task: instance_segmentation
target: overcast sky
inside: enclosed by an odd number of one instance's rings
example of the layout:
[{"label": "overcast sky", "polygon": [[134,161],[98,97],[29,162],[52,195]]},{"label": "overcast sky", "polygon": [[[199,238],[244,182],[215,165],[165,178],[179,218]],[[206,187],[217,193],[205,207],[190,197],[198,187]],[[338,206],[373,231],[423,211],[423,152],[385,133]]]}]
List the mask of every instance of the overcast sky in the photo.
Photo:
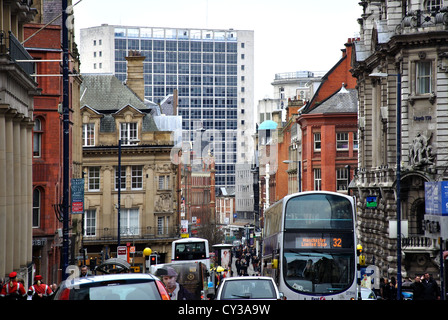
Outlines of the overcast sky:
[{"label": "overcast sky", "polygon": [[254,30],[255,58],[255,103],[266,97],[273,97],[272,82],[276,73],[303,71],[328,71],[341,57],[341,51],[348,38],[359,36],[359,26],[356,20],[361,17],[362,9],[358,4],[359,0],[188,0],[80,0],[72,0],[74,4],[76,39],[79,43],[79,29],[105,24],[116,25],[158,27],[196,28]]}]

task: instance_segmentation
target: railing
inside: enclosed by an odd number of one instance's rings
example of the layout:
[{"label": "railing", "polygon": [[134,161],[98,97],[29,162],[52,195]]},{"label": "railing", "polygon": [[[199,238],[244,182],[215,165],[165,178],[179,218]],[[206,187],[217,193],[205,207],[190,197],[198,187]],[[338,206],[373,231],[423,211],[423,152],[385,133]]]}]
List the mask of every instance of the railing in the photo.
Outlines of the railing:
[{"label": "railing", "polygon": [[402,249],[405,251],[425,251],[436,250],[438,247],[435,240],[422,236],[414,235],[416,236],[410,236],[406,238],[402,238]]},{"label": "railing", "polygon": [[[16,62],[28,75],[34,74],[35,68],[35,63],[33,62],[33,58],[26,50],[23,46],[10,30],[6,35],[6,31],[0,31],[0,54],[8,54],[11,60]],[[23,61],[25,60],[30,60],[30,62]]]},{"label": "railing", "polygon": [[[146,227],[140,228],[120,228],[120,240],[152,240],[173,238],[177,238],[179,234],[179,231],[177,227],[162,228]],[[90,232],[90,230],[86,230],[83,238],[84,242],[114,241],[118,239],[118,228],[98,228],[93,231],[95,232]]]},{"label": "railing", "polygon": [[401,23],[401,28],[417,28],[434,27],[439,26],[442,28],[448,24],[448,10],[445,6],[443,8],[430,11],[421,10],[409,11],[403,19]]}]

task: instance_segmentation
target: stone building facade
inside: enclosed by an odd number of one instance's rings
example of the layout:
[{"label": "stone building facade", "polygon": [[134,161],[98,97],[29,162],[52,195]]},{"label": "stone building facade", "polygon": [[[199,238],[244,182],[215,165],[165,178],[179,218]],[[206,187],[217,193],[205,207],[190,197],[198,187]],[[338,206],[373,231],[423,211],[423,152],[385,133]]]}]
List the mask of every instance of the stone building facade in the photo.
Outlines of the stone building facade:
[{"label": "stone building facade", "polygon": [[0,10],[2,14],[0,21],[0,278],[6,278],[9,273],[14,271],[29,284],[32,279],[32,161],[32,144],[33,112],[34,106],[33,97],[39,94],[38,85],[31,76],[34,72],[33,63],[20,63],[16,60],[28,60],[32,59],[21,44],[24,39],[24,24],[33,20],[37,11],[31,7],[33,1],[9,1],[1,0],[0,5]]},{"label": "stone building facade", "polygon": [[[143,267],[143,249],[147,247],[159,255],[159,263],[169,262],[171,254],[171,242],[179,237],[179,199],[178,166],[171,163],[171,150],[174,145],[174,136],[172,131],[160,131],[157,127],[152,114],[157,105],[138,95],[138,89],[124,85],[114,75],[85,75],[81,89],[81,111],[83,131],[83,167],[85,183],[84,221],[78,217],[77,230],[78,234],[82,231],[82,246],[87,252],[85,264],[95,267],[89,262],[98,263],[108,258],[117,257],[117,246],[133,245],[136,253],[130,255],[132,266]],[[143,70],[141,60],[136,55],[129,60],[129,80],[138,79]],[[119,155],[122,159],[119,171]]]},{"label": "stone building facade", "polygon": [[[447,180],[448,141],[447,137],[448,109],[447,83],[448,79],[448,46],[447,13],[442,7],[442,1],[419,0],[397,1],[374,1],[364,0],[359,3],[364,9],[360,20],[360,40],[355,43],[355,53],[352,60],[352,73],[357,79],[359,106],[358,114],[359,144],[358,170],[351,184],[351,189],[357,200],[358,212],[359,240],[364,249],[368,263],[379,267],[380,276],[397,276],[397,238],[394,234],[397,217],[397,151],[401,149],[400,174],[401,219],[408,223],[401,226],[402,278],[429,271],[435,279],[439,279],[439,247],[436,240],[426,237],[423,222],[425,211],[425,182]],[[378,203],[372,207],[366,203],[369,196],[376,197]],[[401,92],[398,92],[398,74],[401,74]],[[397,126],[402,139],[397,141]],[[397,110],[402,116],[397,123]],[[402,105],[398,111],[397,99]]]}]

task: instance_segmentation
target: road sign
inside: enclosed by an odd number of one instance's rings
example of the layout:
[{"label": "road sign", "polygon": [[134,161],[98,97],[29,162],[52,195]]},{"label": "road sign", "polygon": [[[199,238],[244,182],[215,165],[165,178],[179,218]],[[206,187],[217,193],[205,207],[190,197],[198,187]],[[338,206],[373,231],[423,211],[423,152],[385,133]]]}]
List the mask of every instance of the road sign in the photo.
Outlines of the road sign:
[{"label": "road sign", "polygon": [[125,246],[121,246],[117,247],[117,258],[123,259],[123,260],[127,261],[127,247]]}]

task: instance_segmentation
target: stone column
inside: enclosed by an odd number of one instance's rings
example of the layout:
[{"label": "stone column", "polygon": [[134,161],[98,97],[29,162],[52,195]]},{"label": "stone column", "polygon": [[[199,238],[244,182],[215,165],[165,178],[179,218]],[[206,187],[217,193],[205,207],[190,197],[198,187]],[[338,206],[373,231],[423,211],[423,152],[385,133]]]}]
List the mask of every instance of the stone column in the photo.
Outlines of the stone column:
[{"label": "stone column", "polygon": [[[7,169],[6,160],[6,122],[5,115],[0,105],[0,252],[6,252],[6,238],[7,222],[6,211],[7,199],[6,194],[8,186],[7,187],[6,180]],[[6,268],[5,270],[6,262],[4,259],[0,259],[0,277],[3,277],[6,273]]]},{"label": "stone column", "polygon": [[13,119],[13,164],[12,169],[15,182],[13,190],[14,207],[13,216],[14,223],[13,236],[13,263],[14,267],[20,266],[22,261],[21,256],[23,253],[24,244],[21,226],[22,222],[23,200],[21,196],[23,187],[22,182],[23,169],[21,165],[21,132],[20,123],[23,116],[19,114]]},{"label": "stone column", "polygon": [[14,170],[12,169],[14,165],[13,148],[13,119],[14,113],[12,112],[6,114],[5,120],[5,139],[6,161],[6,199],[6,230],[5,235],[6,239],[5,264],[5,274],[7,274],[13,270],[14,242],[13,236],[14,232]]},{"label": "stone column", "polygon": [[28,225],[27,234],[27,261],[32,261],[32,256],[33,248],[32,244],[33,234],[32,227],[33,205],[33,150],[33,136],[32,131],[34,123],[31,119],[28,118],[26,124],[26,142],[27,146],[26,148],[27,156],[26,154],[27,164],[27,212],[27,227]]}]

